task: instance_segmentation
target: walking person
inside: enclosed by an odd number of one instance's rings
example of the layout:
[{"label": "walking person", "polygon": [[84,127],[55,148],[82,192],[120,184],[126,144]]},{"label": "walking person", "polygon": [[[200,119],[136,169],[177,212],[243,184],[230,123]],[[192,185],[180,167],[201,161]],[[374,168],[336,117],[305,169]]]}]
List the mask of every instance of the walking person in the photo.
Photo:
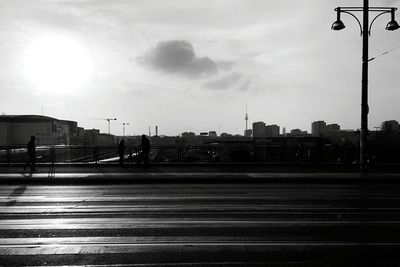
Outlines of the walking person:
[{"label": "walking person", "polygon": [[31,136],[30,139],[30,140],[27,145],[27,148],[28,160],[25,165],[24,168],[26,171],[27,166],[31,165],[30,166],[30,170],[32,171],[36,171],[37,169],[35,168],[36,154],[35,136]]},{"label": "walking person", "polygon": [[147,166],[149,162],[150,144],[150,142],[148,138],[143,134],[141,140],[140,149],[141,147],[141,154],[139,158],[139,162],[137,163],[141,163],[143,161],[144,161],[144,165]]},{"label": "walking person", "polygon": [[125,154],[125,144],[124,140],[120,140],[118,147],[119,161],[120,166],[123,167]]}]

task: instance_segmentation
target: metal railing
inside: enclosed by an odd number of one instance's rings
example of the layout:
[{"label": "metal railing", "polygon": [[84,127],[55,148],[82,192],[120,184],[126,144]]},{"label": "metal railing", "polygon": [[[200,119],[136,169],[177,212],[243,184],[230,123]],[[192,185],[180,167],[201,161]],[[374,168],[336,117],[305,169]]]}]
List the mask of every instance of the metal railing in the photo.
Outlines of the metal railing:
[{"label": "metal railing", "polygon": [[[209,145],[187,146],[178,146],[152,146],[150,153],[150,162],[167,164],[172,163],[178,164],[193,163],[258,163],[256,164],[285,162],[286,163],[310,163],[315,164],[327,162],[334,162],[351,163],[357,160],[358,156],[358,147],[336,147],[328,145],[316,146],[282,146],[260,145],[232,146]],[[118,153],[118,148],[115,146],[38,146],[36,149],[36,163],[87,163],[91,164],[108,163],[117,163],[119,158]],[[26,148],[7,146],[9,147],[0,147],[0,163],[25,163],[28,159]],[[130,146],[125,148],[125,162],[132,165],[137,161],[140,156],[140,147]]]}]

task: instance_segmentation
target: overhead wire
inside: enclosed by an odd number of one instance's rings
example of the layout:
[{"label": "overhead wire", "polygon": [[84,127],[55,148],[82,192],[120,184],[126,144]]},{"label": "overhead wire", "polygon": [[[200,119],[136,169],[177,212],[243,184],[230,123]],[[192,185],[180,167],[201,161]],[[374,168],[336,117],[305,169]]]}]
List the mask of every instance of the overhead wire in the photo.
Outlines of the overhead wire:
[{"label": "overhead wire", "polygon": [[377,58],[392,52],[398,49],[400,49],[400,45],[387,51],[376,56],[369,59],[367,60],[370,61],[371,61]]}]

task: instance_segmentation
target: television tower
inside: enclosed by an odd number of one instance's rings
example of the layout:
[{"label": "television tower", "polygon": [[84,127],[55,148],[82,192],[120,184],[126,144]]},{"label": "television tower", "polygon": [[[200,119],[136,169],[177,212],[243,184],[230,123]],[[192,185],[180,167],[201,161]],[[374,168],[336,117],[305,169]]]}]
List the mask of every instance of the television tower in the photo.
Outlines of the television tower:
[{"label": "television tower", "polygon": [[245,118],[246,124],[246,132],[248,129],[248,118],[247,107],[247,103],[246,106],[246,114]]}]

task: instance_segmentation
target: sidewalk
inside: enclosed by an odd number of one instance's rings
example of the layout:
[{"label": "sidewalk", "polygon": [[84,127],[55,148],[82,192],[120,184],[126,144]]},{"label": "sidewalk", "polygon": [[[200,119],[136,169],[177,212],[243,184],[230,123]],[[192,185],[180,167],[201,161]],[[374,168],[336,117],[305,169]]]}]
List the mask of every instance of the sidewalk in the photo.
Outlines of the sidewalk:
[{"label": "sidewalk", "polygon": [[381,183],[386,182],[395,183],[400,182],[400,173],[370,173],[366,175],[361,175],[356,172],[327,172],[314,170],[312,171],[301,171],[289,168],[279,167],[230,166],[150,166],[146,168],[140,167],[128,167],[122,168],[118,166],[105,166],[99,165],[97,166],[56,166],[52,169],[51,166],[38,166],[37,172],[24,171],[23,166],[18,166],[0,167],[0,183],[5,184],[25,183],[34,184],[93,184],[98,183],[102,184],[107,183],[252,183],[269,182],[278,183],[282,182],[307,183],[354,183],[364,182]]}]

